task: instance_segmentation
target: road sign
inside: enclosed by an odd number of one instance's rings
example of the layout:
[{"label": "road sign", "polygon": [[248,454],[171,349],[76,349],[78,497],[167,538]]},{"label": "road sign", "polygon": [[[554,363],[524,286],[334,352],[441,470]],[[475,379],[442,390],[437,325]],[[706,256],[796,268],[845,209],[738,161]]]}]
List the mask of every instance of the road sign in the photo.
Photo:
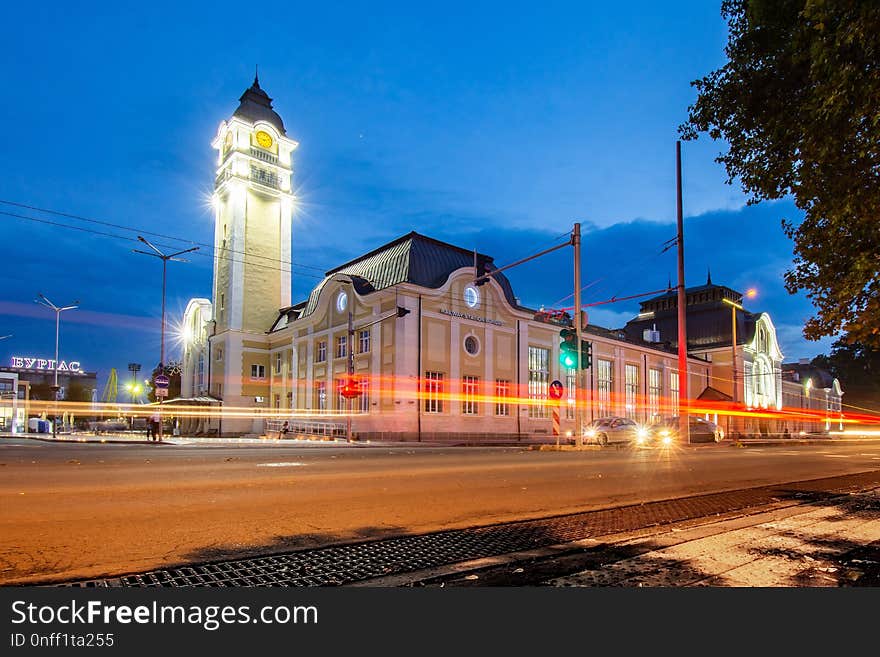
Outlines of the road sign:
[{"label": "road sign", "polygon": [[548,393],[550,398],[554,400],[559,400],[563,396],[564,388],[562,383],[558,380],[555,380],[549,384],[549,389]]},{"label": "road sign", "polygon": [[165,388],[156,387],[155,390],[155,396],[158,398],[163,398],[168,396],[168,390],[169,389]]},{"label": "road sign", "polygon": [[160,374],[154,378],[154,382],[156,389],[164,389],[167,391],[170,382],[168,377]]}]

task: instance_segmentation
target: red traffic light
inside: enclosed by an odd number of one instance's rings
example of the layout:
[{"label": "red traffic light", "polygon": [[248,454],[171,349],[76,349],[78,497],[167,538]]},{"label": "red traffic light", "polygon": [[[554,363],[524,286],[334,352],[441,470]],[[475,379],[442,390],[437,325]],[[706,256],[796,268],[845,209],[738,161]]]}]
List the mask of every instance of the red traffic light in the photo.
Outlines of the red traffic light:
[{"label": "red traffic light", "polygon": [[340,394],[347,399],[352,399],[361,395],[359,383],[357,380],[352,378],[347,380],[344,385],[340,389]]}]

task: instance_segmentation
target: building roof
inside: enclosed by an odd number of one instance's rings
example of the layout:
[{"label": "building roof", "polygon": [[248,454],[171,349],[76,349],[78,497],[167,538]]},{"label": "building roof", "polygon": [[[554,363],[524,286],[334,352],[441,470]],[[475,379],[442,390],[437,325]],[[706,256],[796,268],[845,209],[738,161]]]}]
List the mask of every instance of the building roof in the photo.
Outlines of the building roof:
[{"label": "building roof", "polygon": [[[316,310],[319,296],[324,286],[337,275],[350,277],[358,294],[363,295],[405,283],[433,289],[441,288],[453,272],[463,267],[473,267],[475,258],[474,252],[425,236],[413,231],[394,240],[368,253],[326,272],[325,278],[313,289],[307,302],[280,311],[291,320],[307,317]],[[507,300],[514,308],[527,310],[518,304],[509,281],[502,273],[491,277],[500,285]],[[478,273],[494,270],[493,258],[477,252],[476,257]],[[273,331],[284,326],[286,322],[276,322]]]},{"label": "building roof", "polygon": [[258,78],[256,75],[253,84],[241,95],[239,107],[234,111],[233,115],[247,120],[253,123],[260,121],[266,121],[275,127],[281,134],[287,136],[281,117],[272,109],[272,100],[264,90],[260,87]]},{"label": "building roof", "polygon": [[[713,284],[709,276],[705,285],[686,288],[686,324],[689,349],[708,349],[731,345],[732,333],[731,306],[724,303],[723,298],[740,304],[744,295],[726,286]],[[643,336],[646,329],[659,331],[661,342],[677,349],[677,291],[673,290],[642,302],[639,316],[629,321],[624,328],[629,342],[647,344]],[[737,344],[747,344],[753,340],[759,313],[737,310],[736,315]]]}]

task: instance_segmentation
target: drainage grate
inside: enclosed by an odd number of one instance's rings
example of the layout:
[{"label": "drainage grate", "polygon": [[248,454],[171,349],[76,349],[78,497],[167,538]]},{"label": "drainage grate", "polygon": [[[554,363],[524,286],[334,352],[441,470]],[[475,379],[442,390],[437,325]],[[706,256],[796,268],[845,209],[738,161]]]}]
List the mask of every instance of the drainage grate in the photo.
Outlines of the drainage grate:
[{"label": "drainage grate", "polygon": [[192,587],[335,586],[476,559],[699,518],[763,505],[787,499],[811,501],[880,484],[880,471],[703,495],[539,519],[402,537],[253,558],[203,564],[128,575],[118,578],[69,583],[62,586],[93,587]]}]

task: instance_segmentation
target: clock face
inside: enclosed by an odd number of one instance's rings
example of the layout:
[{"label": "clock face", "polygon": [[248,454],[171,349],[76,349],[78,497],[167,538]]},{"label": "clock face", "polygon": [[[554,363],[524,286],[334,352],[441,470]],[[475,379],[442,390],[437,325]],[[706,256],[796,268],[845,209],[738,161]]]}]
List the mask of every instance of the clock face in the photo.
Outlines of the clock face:
[{"label": "clock face", "polygon": [[464,290],[464,298],[466,305],[470,308],[475,308],[478,304],[480,299],[479,294],[475,287],[471,286],[467,286]]},{"label": "clock face", "polygon": [[263,148],[267,149],[271,147],[273,143],[273,138],[267,132],[263,131],[258,131],[255,136],[257,143]]}]

